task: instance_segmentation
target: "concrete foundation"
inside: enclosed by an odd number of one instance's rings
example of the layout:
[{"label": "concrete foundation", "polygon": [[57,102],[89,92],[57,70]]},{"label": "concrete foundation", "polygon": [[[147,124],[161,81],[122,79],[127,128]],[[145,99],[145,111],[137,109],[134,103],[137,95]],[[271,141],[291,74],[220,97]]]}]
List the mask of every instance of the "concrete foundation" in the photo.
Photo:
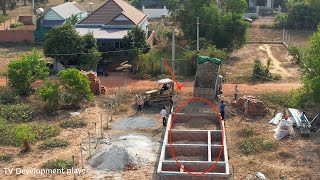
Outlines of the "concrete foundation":
[{"label": "concrete foundation", "polygon": [[[158,166],[157,172],[161,179],[175,180],[184,179],[191,180],[195,179],[199,180],[220,179],[229,179],[229,169],[225,133],[221,130],[224,129],[224,124],[221,125],[216,114],[191,114],[177,113],[175,116],[173,124],[172,121],[174,115],[170,115],[168,119],[168,123],[165,134]],[[198,124],[196,129],[189,126],[183,126],[189,122],[188,121],[200,119],[202,123],[205,119],[212,123],[212,126],[205,126],[200,130]],[[201,174],[211,168],[214,163],[215,167],[203,174]],[[218,158],[221,148],[222,150],[219,160]],[[170,127],[172,124],[172,130],[170,134]],[[173,155],[172,151],[174,151],[175,157]],[[179,129],[175,129],[175,127],[179,127]]]}]

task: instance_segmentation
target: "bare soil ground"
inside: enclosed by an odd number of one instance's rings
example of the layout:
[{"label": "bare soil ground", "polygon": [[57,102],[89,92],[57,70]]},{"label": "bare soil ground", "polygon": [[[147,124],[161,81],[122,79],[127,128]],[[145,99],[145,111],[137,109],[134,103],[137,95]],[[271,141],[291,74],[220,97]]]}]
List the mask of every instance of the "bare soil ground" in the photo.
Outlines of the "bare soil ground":
[{"label": "bare soil ground", "polygon": [[[264,27],[262,26],[270,26],[270,27],[274,25],[274,17],[260,17],[260,18],[254,21],[250,24],[250,27],[247,32],[247,40],[250,41],[259,41],[257,42],[264,41],[283,41],[283,30],[279,29],[272,29]],[[314,31],[298,30],[288,30],[288,36],[289,34],[292,39],[294,45],[299,46],[306,46],[308,42],[308,38],[312,35]]]},{"label": "bare soil ground", "polygon": [[299,82],[300,74],[299,67],[292,59],[284,45],[278,44],[247,44],[242,48],[236,51],[231,55],[230,59],[226,60],[227,71],[226,76],[227,81],[230,81],[234,83],[238,83],[246,80],[242,77],[248,77],[252,75],[253,68],[255,59],[261,60],[262,64],[266,67],[268,59],[271,59],[271,63],[270,70],[271,74],[278,74],[282,76],[281,82]]}]

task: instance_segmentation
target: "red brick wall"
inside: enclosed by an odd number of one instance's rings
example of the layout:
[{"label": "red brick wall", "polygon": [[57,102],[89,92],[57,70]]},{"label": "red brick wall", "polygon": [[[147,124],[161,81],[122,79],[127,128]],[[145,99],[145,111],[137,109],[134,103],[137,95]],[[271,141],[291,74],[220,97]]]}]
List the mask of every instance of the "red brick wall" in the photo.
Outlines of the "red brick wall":
[{"label": "red brick wall", "polygon": [[0,31],[0,43],[3,42],[33,42],[33,30],[4,30]]}]

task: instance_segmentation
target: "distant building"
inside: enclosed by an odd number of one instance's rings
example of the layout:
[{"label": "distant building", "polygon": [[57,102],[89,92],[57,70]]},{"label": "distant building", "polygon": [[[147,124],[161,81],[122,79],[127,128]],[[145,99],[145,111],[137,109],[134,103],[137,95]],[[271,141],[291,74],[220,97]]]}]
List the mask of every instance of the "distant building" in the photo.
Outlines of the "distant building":
[{"label": "distant building", "polygon": [[112,51],[116,50],[123,49],[123,38],[133,26],[138,26],[142,29],[147,33],[148,29],[148,20],[147,16],[139,10],[134,7],[127,2],[122,0],[109,0],[95,11],[76,25],[76,29],[82,36],[91,31],[97,40],[99,51]]},{"label": "distant building", "polygon": [[44,34],[53,27],[56,26],[60,26],[62,25],[69,20],[73,15],[77,16],[79,21],[87,17],[87,13],[85,9],[75,2],[66,2],[66,3],[55,6],[48,9],[37,21],[37,29],[35,33],[35,36],[36,40],[40,41],[44,39]]}]

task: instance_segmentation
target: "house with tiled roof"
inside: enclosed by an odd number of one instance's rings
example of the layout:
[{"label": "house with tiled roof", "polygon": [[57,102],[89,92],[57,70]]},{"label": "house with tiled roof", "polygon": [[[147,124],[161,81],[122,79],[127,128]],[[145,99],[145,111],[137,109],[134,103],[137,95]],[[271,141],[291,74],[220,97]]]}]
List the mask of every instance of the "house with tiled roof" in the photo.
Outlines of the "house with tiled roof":
[{"label": "house with tiled roof", "polygon": [[147,32],[148,21],[148,17],[144,13],[137,9],[127,2],[122,0],[109,0],[95,11],[76,25],[76,30],[82,35],[92,32],[94,36],[97,40],[98,46],[100,51],[112,51],[116,50],[123,49],[123,38],[127,33],[133,26],[138,26],[146,32]]}]

